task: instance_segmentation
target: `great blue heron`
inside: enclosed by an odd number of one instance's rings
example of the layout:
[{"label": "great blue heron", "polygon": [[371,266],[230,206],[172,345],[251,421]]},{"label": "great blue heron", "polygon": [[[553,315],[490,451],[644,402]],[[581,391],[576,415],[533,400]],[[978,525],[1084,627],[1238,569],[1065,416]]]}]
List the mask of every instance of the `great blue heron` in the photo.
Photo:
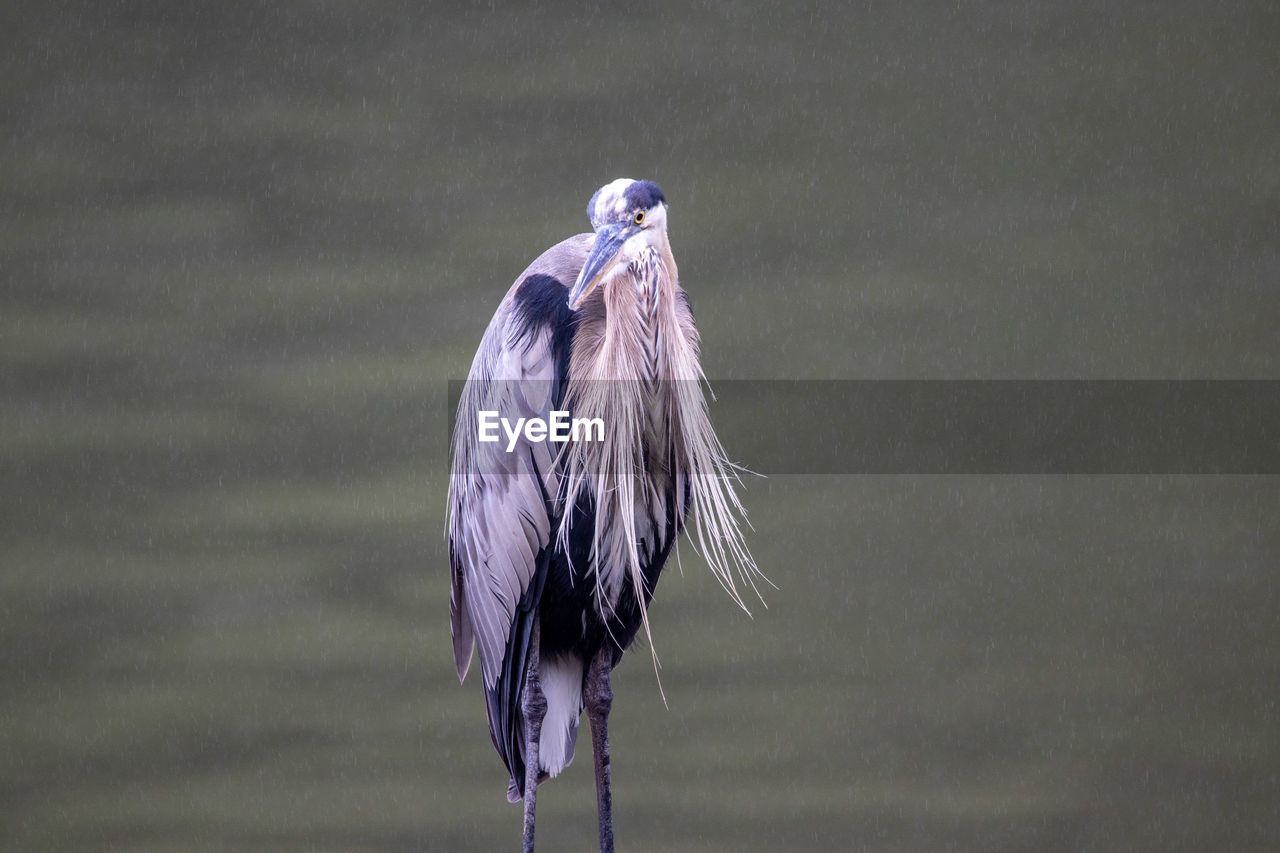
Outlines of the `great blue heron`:
[{"label": "great blue heron", "polygon": [[[736,520],[743,512],[732,485],[738,478],[711,426],[703,394],[698,335],[667,237],[667,203],[654,182],[618,179],[597,190],[587,208],[594,233],[574,236],[548,249],[517,278],[490,322],[475,357],[456,414],[448,525],[451,566],[451,625],[457,674],[463,679],[478,645],[491,739],[510,773],[508,800],[524,799],[524,847],[532,850],[537,784],[561,771],[573,758],[579,716],[585,705],[591,725],[601,850],[613,850],[607,720],[612,700],[610,673],[643,625],[648,630],[647,609],[663,566],[692,511],[692,540],[728,592],[741,604],[734,577],[751,584],[758,573]],[[550,445],[528,430],[481,441],[481,416],[549,418],[554,411],[604,422],[602,439]]]}]

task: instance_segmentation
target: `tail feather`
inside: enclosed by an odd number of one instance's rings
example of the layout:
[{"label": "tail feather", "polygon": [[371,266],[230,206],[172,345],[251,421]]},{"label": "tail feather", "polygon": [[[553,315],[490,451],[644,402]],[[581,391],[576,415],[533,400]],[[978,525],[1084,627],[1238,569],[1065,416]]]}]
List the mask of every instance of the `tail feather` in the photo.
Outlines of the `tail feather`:
[{"label": "tail feather", "polygon": [[578,724],[583,705],[582,692],[586,668],[584,663],[574,655],[556,658],[543,658],[541,669],[541,686],[547,701],[547,711],[542,728],[539,746],[539,769],[553,778],[570,764],[574,756]]}]

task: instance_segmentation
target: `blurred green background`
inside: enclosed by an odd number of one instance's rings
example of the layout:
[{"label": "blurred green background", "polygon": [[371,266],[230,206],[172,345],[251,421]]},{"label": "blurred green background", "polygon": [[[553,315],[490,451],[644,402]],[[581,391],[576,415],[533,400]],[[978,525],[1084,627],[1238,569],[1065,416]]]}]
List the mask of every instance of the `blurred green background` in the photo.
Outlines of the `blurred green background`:
[{"label": "blurred green background", "polygon": [[[587,10],[568,4],[14,2],[0,8],[0,839],[5,849],[512,850],[521,821],[487,734],[478,683],[457,684],[449,648],[444,520],[448,380],[463,378],[487,320],[514,276],[546,246],[586,228],[585,201],[615,176],[657,179],[671,203],[671,239],[703,332],[705,369],[714,378],[1280,378],[1280,13],[1274,3],[615,4]],[[735,608],[687,547],[665,578],[652,613],[667,708],[642,647],[615,674],[615,801],[619,845],[632,850],[1266,850],[1280,838],[1280,485],[1275,477],[966,476],[776,477],[746,483],[756,558],[778,585],[751,620]],[[539,797],[539,839],[545,849],[592,849],[595,811],[588,755]]]}]

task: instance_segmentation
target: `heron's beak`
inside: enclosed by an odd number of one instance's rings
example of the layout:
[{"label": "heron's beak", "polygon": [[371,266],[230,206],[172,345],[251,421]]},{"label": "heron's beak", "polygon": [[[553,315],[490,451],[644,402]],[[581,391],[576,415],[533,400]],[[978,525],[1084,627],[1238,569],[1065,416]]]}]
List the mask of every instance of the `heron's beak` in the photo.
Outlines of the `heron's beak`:
[{"label": "heron's beak", "polygon": [[602,226],[596,233],[595,241],[576,282],[569,292],[568,301],[570,308],[576,310],[615,263],[626,241],[636,230],[627,223],[616,223]]}]

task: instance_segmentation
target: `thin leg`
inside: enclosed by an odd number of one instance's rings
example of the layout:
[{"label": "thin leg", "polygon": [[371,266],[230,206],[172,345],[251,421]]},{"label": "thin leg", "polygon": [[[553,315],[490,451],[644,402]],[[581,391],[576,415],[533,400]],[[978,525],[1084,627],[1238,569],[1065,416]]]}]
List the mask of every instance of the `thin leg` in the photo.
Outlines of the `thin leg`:
[{"label": "thin leg", "polygon": [[523,707],[526,723],[526,734],[524,796],[524,821],[523,850],[527,853],[534,852],[534,837],[536,802],[536,793],[539,771],[539,747],[541,727],[547,708],[547,702],[540,684],[540,617],[535,615],[532,630],[523,697]]},{"label": "thin leg", "polygon": [[591,728],[598,807],[600,846],[601,853],[613,853],[614,848],[610,775],[610,761],[607,724],[613,696],[610,681],[610,674],[612,666],[612,649],[606,645],[597,654],[591,663],[588,673],[584,698]]}]

